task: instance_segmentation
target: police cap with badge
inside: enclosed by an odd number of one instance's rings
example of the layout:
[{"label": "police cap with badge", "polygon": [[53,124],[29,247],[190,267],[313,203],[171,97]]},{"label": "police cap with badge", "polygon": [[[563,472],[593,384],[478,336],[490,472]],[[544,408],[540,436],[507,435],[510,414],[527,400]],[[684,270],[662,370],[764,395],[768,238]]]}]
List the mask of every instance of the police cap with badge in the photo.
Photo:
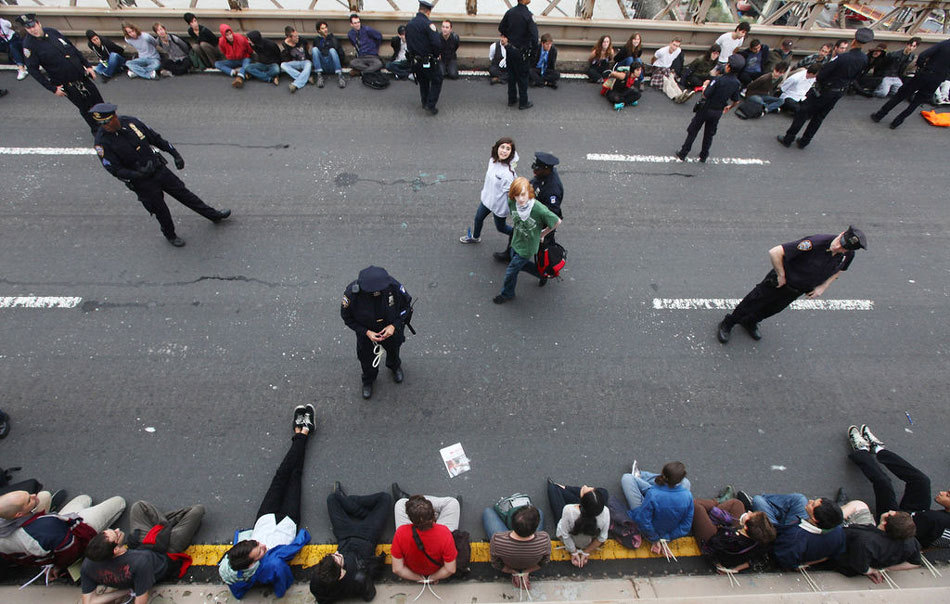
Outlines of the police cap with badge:
[{"label": "police cap with badge", "polygon": [[851,226],[841,235],[841,245],[844,249],[848,250],[867,249],[867,239],[864,232],[852,226]]},{"label": "police cap with badge", "polygon": [[549,153],[543,152],[535,152],[535,160],[532,165],[532,169],[536,169],[551,168],[559,164],[559,159],[555,156]]},{"label": "police cap with badge", "polygon": [[89,113],[95,121],[101,124],[108,123],[116,115],[117,107],[116,105],[104,102],[94,105],[89,111]]},{"label": "police cap with badge", "polygon": [[28,14],[23,14],[16,17],[15,21],[24,27],[29,28],[35,26],[38,21],[34,13],[26,13]]},{"label": "police cap with badge", "polygon": [[374,266],[370,266],[360,271],[360,272],[357,280],[351,288],[352,293],[375,293],[380,292],[388,288],[392,282],[392,279],[386,270],[380,267]]},{"label": "police cap with badge", "polygon": [[733,73],[737,73],[743,70],[746,64],[746,60],[745,57],[739,54],[732,54],[728,59],[728,63]]}]

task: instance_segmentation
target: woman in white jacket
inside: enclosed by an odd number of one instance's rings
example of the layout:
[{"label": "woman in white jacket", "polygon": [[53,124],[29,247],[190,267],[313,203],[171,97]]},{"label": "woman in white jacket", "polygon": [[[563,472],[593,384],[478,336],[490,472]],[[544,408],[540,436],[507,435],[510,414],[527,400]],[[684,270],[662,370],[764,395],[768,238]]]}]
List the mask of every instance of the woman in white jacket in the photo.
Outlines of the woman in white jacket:
[{"label": "woman in white jacket", "polygon": [[501,233],[507,236],[511,234],[513,228],[505,222],[509,213],[508,200],[508,190],[516,177],[515,170],[518,159],[513,139],[507,137],[502,137],[492,147],[490,159],[481,194],[481,201],[476,211],[473,229],[469,229],[466,235],[460,236],[460,242],[464,244],[479,243],[483,224],[488,215],[492,213],[496,229]]}]

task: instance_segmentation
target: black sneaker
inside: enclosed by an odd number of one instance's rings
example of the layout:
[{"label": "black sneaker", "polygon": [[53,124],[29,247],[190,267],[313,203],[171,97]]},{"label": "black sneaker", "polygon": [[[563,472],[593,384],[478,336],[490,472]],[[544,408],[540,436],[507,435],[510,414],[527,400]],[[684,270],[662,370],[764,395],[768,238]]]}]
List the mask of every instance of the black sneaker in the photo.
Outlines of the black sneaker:
[{"label": "black sneaker", "polygon": [[294,428],[299,428],[303,427],[306,423],[304,417],[307,412],[307,407],[303,405],[299,405],[294,408],[293,417],[293,424]]},{"label": "black sneaker", "polygon": [[742,326],[753,340],[760,341],[762,337],[758,327],[758,323],[743,323]]},{"label": "black sneaker", "polygon": [[316,417],[315,412],[315,408],[313,404],[307,404],[305,407],[305,411],[303,416],[303,420],[302,427],[308,428],[309,432],[312,433],[314,432],[316,427],[315,423]]},{"label": "black sneaker", "polygon": [[860,428],[860,433],[868,443],[870,446],[871,452],[875,454],[884,449],[885,447],[884,443],[871,432],[866,424],[862,424]]},{"label": "black sneaker", "polygon": [[503,304],[509,301],[510,299],[503,296],[499,294],[495,296],[492,300],[495,304]]},{"label": "black sneaker", "polygon": [[777,135],[777,141],[783,146],[787,148],[791,148],[791,142],[786,140],[785,136],[781,135]]},{"label": "black sneaker", "polygon": [[844,488],[845,487],[840,487],[836,493],[835,502],[837,505],[842,506],[848,502],[850,498]]},{"label": "black sneaker", "polygon": [[675,155],[679,161],[684,162],[686,161],[686,154],[681,151],[676,151]]},{"label": "black sneaker", "polygon": [[861,430],[856,425],[851,425],[848,429],[848,441],[854,451],[870,451],[870,443],[863,435]]},{"label": "black sneaker", "polygon": [[743,505],[746,511],[749,512],[753,511],[752,499],[749,494],[741,490],[736,493],[735,498],[739,500]]},{"label": "black sneaker", "polygon": [[400,488],[397,482],[393,482],[391,486],[391,490],[394,502],[400,499],[407,499],[411,496]]},{"label": "black sneaker", "polygon": [[167,239],[170,244],[176,247],[181,247],[185,246],[185,241],[182,239],[178,237],[172,237],[174,238],[169,238]]},{"label": "black sneaker", "polygon": [[62,507],[66,500],[67,496],[67,492],[63,489],[59,489],[52,494],[50,506],[48,511],[51,513],[57,512]]}]

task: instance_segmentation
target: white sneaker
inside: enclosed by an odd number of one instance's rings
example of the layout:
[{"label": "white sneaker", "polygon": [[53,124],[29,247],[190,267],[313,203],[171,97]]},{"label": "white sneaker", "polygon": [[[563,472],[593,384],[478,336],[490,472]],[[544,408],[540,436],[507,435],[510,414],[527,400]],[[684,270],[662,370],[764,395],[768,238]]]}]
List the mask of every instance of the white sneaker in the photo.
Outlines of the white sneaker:
[{"label": "white sneaker", "polygon": [[136,78],[137,76],[133,71],[129,70],[127,73],[129,78],[132,79]]},{"label": "white sneaker", "polygon": [[870,443],[862,434],[860,429],[854,425],[848,427],[848,441],[854,451],[870,451]]},{"label": "white sneaker", "polygon": [[165,78],[169,78],[173,77],[173,73],[166,69],[162,69],[159,73],[161,77]]},{"label": "white sneaker", "polygon": [[638,468],[637,460],[634,460],[631,469],[631,473],[634,477],[639,478],[641,475],[640,471]]},{"label": "white sneaker", "polygon": [[27,78],[29,74],[27,70],[19,70],[19,72],[17,76],[17,81],[21,81]]},{"label": "white sneaker", "polygon": [[238,70],[236,69],[232,69],[230,73],[231,78],[232,77],[236,77],[238,74]]},{"label": "white sneaker", "polygon": [[860,428],[861,434],[870,446],[872,453],[876,454],[881,450],[885,449],[885,444],[871,432],[866,424],[862,424]]},{"label": "white sneaker", "polygon": [[464,244],[471,244],[480,242],[480,238],[472,237],[468,235],[464,235],[459,238],[459,241]]}]

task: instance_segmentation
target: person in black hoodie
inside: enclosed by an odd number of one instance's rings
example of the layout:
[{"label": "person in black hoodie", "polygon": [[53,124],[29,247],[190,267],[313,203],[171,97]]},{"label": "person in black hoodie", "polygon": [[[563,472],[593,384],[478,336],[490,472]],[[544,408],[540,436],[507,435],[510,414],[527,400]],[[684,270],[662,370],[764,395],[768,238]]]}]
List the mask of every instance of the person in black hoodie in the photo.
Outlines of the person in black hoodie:
[{"label": "person in black hoodie", "polygon": [[103,79],[103,84],[110,78],[114,76],[115,72],[124,68],[126,61],[123,48],[109,39],[98,35],[95,31],[90,29],[86,31],[86,36],[88,41],[87,45],[97,57],[99,62],[94,69]]},{"label": "person in black hoodie", "polygon": [[206,27],[199,24],[196,16],[192,12],[184,13],[183,19],[188,25],[188,31],[189,43],[201,65],[201,69],[213,68],[216,61],[220,60],[224,58],[218,47],[218,37],[210,30]]},{"label": "person in black hoodie", "polygon": [[271,40],[264,38],[258,30],[253,30],[248,32],[247,36],[255,53],[256,61],[249,64],[246,69],[246,73],[259,80],[272,83],[276,86],[279,85],[279,80],[281,57],[281,52],[279,46]]},{"label": "person in black hoodie", "polygon": [[391,61],[385,67],[394,75],[397,80],[403,80],[407,79],[411,73],[411,67],[410,62],[407,58],[406,27],[405,25],[400,25],[397,30],[397,35],[392,37],[391,42],[393,53]]},{"label": "person in black hoodie", "polygon": [[458,67],[457,53],[460,43],[459,36],[453,30],[453,25],[450,20],[444,19],[441,25],[442,52],[441,57],[441,64],[444,78],[453,80],[459,78]]}]

